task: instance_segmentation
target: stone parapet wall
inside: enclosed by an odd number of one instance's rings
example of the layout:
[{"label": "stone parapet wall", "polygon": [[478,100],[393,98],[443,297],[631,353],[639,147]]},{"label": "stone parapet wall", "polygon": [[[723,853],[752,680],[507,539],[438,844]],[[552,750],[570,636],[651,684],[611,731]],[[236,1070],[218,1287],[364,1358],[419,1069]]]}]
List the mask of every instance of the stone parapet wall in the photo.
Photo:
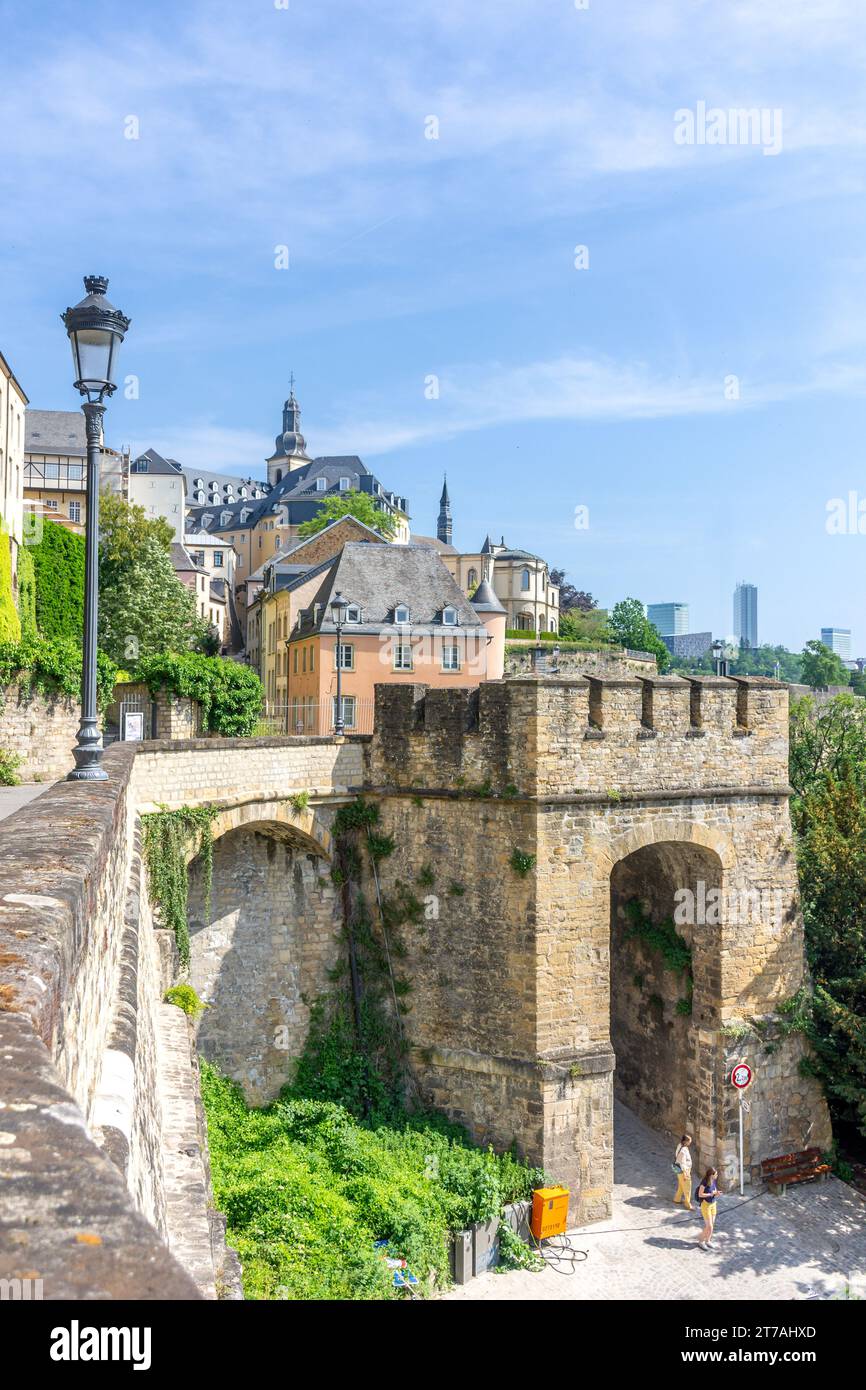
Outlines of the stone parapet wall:
[{"label": "stone parapet wall", "polygon": [[0,689],[0,750],[12,753],[23,759],[15,774],[24,782],[42,781],[50,782],[64,777],[74,766],[72,751],[75,746],[80,719],[80,706],[78,700],[61,694],[50,698],[37,691],[29,692],[18,683]]},{"label": "stone parapet wall", "polygon": [[109,749],[105,759],[107,781],[60,783],[0,826],[0,1048],[7,1060],[0,1072],[0,1277],[12,1278],[38,1267],[46,1298],[197,1298],[196,1285],[171,1256],[129,1191],[131,1183],[142,1206],[158,1221],[160,1177],[143,1173],[159,1149],[153,1088],[154,1049],[147,1023],[156,1001],[146,997],[154,936],[146,929],[138,944],[146,954],[135,960],[129,892],[134,856],[134,806],[128,793],[134,746]]},{"label": "stone parapet wall", "polygon": [[376,728],[369,755],[369,776],[373,785],[436,788],[473,785],[529,796],[680,791],[734,788],[787,789],[787,691],[783,685],[758,677],[731,679],[662,677],[615,679],[559,676],[513,678],[483,685],[477,690],[436,690],[421,686],[376,686]]},{"label": "stone parapet wall", "polygon": [[[656,674],[657,668],[656,658],[648,654],[640,656],[619,652],[577,650],[560,647],[556,663],[559,674],[595,676],[612,678],[639,677]],[[531,642],[522,643],[507,639],[505,653],[505,676],[532,674],[535,644]],[[547,663],[552,664],[554,643],[545,641],[541,646]]]},{"label": "stone parapet wall", "polygon": [[350,789],[361,787],[364,775],[364,744],[369,740],[359,736],[340,741],[325,736],[294,738],[214,738],[170,741],[158,740],[140,744],[133,777],[138,808],[144,810],[210,802],[228,805],[257,798],[267,800],[287,799],[293,793],[306,791],[313,795],[346,795]]}]

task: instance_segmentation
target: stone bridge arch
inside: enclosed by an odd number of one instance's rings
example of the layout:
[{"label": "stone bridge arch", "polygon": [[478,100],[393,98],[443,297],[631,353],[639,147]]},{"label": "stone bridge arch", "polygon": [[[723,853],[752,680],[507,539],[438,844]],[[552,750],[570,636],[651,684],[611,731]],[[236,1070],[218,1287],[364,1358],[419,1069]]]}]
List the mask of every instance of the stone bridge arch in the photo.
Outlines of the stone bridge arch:
[{"label": "stone bridge arch", "polygon": [[337,961],[342,902],[331,878],[332,838],[326,819],[332,808],[313,803],[298,809],[282,798],[241,802],[220,808],[213,823],[213,852],[210,894],[206,892],[204,866],[199,854],[191,859],[189,897],[190,981],[208,1007],[196,1023],[199,1052],[240,1084],[249,1103],[263,1104],[273,1099],[288,1080],[306,1039],[312,1002],[329,987],[329,971]]}]

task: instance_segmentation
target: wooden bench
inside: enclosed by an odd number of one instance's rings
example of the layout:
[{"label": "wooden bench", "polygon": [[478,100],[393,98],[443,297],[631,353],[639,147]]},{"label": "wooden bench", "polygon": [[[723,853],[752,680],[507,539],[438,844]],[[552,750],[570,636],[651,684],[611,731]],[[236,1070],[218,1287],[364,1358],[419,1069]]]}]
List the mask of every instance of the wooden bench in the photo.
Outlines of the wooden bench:
[{"label": "wooden bench", "polygon": [[783,1195],[788,1185],[817,1178],[825,1180],[832,1168],[824,1161],[821,1150],[817,1148],[809,1148],[802,1151],[761,1161],[761,1175],[763,1180],[767,1182],[771,1191]]}]

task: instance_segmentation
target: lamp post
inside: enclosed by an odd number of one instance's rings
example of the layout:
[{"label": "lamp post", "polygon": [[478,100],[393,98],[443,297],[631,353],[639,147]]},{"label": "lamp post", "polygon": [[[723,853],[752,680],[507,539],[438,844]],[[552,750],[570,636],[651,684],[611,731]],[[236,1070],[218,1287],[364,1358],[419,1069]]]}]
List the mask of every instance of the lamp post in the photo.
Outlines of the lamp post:
[{"label": "lamp post", "polygon": [[98,568],[100,451],[103,435],[104,399],[117,389],[113,379],[117,352],[131,321],[105,299],[108,282],[104,276],[86,276],[83,281],[87,292],[84,299],[61,316],[70,340],[75,370],[75,387],[86,400],[82,406],[85,417],[87,449],[84,624],[81,707],[82,715],[74,752],[75,769],[68,774],[68,780],[105,780],[107,775],[101,765],[103,748],[97,715],[97,683]]},{"label": "lamp post", "polygon": [[349,603],[338,591],[331,601],[330,606],[332,618],[337,630],[336,657],[337,684],[336,689],[336,709],[334,723],[334,735],[341,738],[344,733],[344,723],[342,699],[342,683],[341,679],[342,669],[342,629]]},{"label": "lamp post", "polygon": [[725,643],[720,639],[716,639],[712,644],[712,648],[715,666],[715,674],[718,676],[727,676],[727,662],[725,658]]}]

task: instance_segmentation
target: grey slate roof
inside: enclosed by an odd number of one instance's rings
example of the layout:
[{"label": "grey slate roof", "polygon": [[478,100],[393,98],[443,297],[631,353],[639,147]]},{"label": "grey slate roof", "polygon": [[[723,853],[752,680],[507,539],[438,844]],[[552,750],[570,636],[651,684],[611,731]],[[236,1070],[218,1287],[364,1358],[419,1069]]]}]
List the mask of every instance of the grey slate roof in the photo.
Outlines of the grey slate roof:
[{"label": "grey slate roof", "polygon": [[492,612],[505,613],[506,611],[489,583],[487,579],[483,579],[477,588],[474,595],[470,601],[473,608],[478,612]]},{"label": "grey slate roof", "polygon": [[348,602],[362,608],[362,624],[344,624],[346,631],[377,631],[384,625],[393,624],[395,606],[406,605],[409,610],[411,628],[414,632],[429,626],[443,632],[441,619],[444,607],[457,609],[458,625],[443,630],[478,629],[481,620],[434,550],[422,545],[377,545],[364,542],[350,542],[327,565],[323,581],[310,605],[322,604],[319,622],[303,625],[306,631],[335,632],[328,604],[338,590]]},{"label": "grey slate roof", "polygon": [[[340,492],[339,481],[341,477],[349,477],[349,490],[368,491],[373,500],[380,500],[395,506],[405,504],[405,499],[384,489],[380,495],[373,487],[363,487],[361,480],[367,478],[377,482],[358,456],[322,456],[306,463],[288,473],[280,482],[271,488],[267,496],[257,501],[249,498],[195,505],[190,510],[198,526],[202,516],[209,513],[215,515],[217,523],[209,529],[213,531],[253,528],[263,517],[275,514],[281,504],[289,506],[295,502],[316,503]],[[327,486],[319,491],[312,480],[319,476],[324,476]],[[225,525],[219,524],[219,517],[224,510],[231,515]],[[240,522],[240,511],[249,507],[250,513],[244,522]]]},{"label": "grey slate roof", "polygon": [[419,545],[427,546],[443,554],[458,554],[460,553],[455,546],[444,542],[437,538],[413,533],[412,542]]},{"label": "grey slate roof", "polygon": [[25,413],[25,452],[36,454],[54,454],[86,457],[86,430],[83,411],[37,410],[28,408]]},{"label": "grey slate roof", "polygon": [[184,546],[178,542],[172,542],[170,549],[170,557],[175,571],[196,571],[202,569],[195,561]]},{"label": "grey slate roof", "polygon": [[[183,470],[180,464],[175,460],[162,456],[150,447],[142,453],[137,455],[130,465],[132,472],[140,473],[145,472],[149,475],[174,475],[181,474]],[[143,460],[147,461],[148,465],[147,469],[135,468],[136,464]]]}]

